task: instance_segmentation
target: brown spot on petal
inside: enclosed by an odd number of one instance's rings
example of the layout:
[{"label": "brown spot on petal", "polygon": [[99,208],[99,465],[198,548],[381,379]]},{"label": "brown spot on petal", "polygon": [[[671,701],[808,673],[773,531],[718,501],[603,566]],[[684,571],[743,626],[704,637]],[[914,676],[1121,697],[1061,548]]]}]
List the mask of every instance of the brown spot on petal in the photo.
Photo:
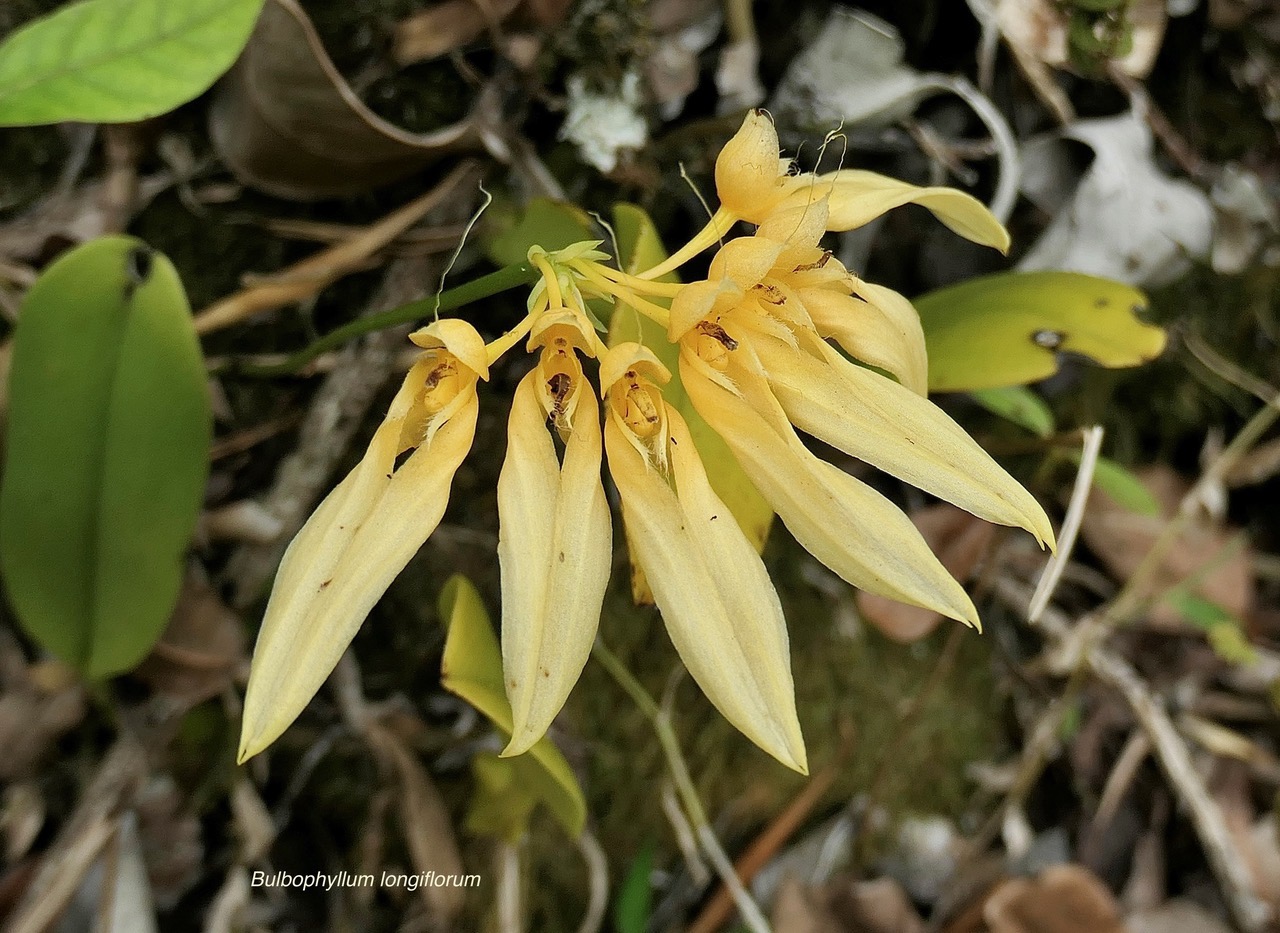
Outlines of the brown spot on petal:
[{"label": "brown spot on petal", "polygon": [[817,260],[811,263],[797,265],[793,271],[796,272],[808,271],[823,268],[833,256],[833,252],[829,249],[824,251],[822,256]]}]

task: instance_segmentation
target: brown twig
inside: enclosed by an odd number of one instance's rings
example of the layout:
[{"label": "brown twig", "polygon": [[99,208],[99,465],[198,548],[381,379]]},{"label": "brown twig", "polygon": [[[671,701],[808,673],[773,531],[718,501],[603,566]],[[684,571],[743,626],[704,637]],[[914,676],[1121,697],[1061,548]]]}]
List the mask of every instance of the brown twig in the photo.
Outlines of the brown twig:
[{"label": "brown twig", "polygon": [[1151,98],[1146,89],[1140,82],[1127,73],[1113,61],[1108,66],[1108,74],[1113,83],[1128,95],[1133,102],[1139,107],[1152,131],[1182,170],[1196,180],[1203,181],[1209,177],[1208,164],[1195,151]]},{"label": "brown twig", "polygon": [[478,163],[468,160],[459,165],[431,190],[393,212],[358,235],[322,251],[280,272],[271,280],[244,288],[204,309],[195,316],[196,332],[205,334],[221,329],[258,314],[313,297],[325,287],[367,262],[371,256],[399,237],[429,212],[443,203],[456,188],[475,172]]},{"label": "brown twig", "polygon": [[[744,885],[748,885],[801,826],[833,785],[844,767],[853,746],[851,735],[843,741],[836,757],[810,780],[781,812],[773,819],[734,863],[734,871]],[[686,933],[715,933],[730,919],[735,908],[731,894],[725,886],[721,885]]]}]

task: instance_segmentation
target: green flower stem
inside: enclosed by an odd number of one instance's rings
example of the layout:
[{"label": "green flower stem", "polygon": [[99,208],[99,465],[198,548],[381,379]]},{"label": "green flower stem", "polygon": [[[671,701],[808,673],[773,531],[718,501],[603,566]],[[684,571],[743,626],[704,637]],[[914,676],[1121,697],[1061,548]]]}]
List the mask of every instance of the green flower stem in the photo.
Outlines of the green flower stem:
[{"label": "green flower stem", "polygon": [[334,330],[278,363],[265,365],[231,362],[218,368],[218,372],[233,375],[267,378],[293,374],[319,356],[363,335],[455,310],[468,304],[536,281],[539,273],[530,263],[520,262],[500,269],[432,296],[416,300],[385,312],[360,318]]},{"label": "green flower stem", "polygon": [[597,638],[592,650],[593,655],[652,723],[667,761],[677,792],[703,851],[733,899],[745,926],[754,933],[768,933],[770,928],[759,907],[746,890],[713,831],[701,803],[668,715],[611,651]]}]

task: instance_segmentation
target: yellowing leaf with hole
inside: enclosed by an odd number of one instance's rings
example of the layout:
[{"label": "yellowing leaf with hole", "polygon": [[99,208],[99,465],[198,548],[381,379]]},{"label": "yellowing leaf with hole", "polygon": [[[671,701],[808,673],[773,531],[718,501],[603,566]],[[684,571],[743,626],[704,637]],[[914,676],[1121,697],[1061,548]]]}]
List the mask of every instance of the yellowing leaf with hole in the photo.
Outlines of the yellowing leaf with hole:
[{"label": "yellowing leaf with hole", "polygon": [[973,279],[929,293],[913,300],[920,314],[928,350],[930,392],[967,391],[1025,384],[1046,378],[1057,371],[1059,353],[1080,354],[1107,368],[1133,367],[1157,357],[1165,346],[1165,330],[1141,321],[1138,316],[1147,306],[1146,296],[1135,288],[1115,281],[1072,272],[1038,271],[1002,273]]}]

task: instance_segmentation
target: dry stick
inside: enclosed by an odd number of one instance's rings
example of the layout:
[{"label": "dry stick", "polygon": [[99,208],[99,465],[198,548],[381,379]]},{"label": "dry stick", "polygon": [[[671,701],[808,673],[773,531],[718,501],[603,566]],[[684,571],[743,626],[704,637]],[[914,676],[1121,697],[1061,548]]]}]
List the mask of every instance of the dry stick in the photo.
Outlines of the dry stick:
[{"label": "dry stick", "polygon": [[1079,861],[1086,863],[1096,862],[1102,842],[1122,801],[1132,786],[1140,767],[1151,753],[1151,743],[1146,733],[1140,728],[1131,729],[1128,739],[1117,757],[1105,782],[1098,803],[1079,844]]},{"label": "dry stick", "polygon": [[143,746],[132,735],[124,734],[116,741],[81,794],[75,809],[58,834],[5,928],[10,933],[41,933],[49,928],[70,901],[81,881],[117,828],[119,814],[129,806],[146,777],[148,764]]},{"label": "dry stick", "polygon": [[1069,678],[1061,694],[1043,713],[1032,731],[1032,739],[1023,750],[1021,764],[1013,786],[1002,804],[975,836],[971,845],[975,851],[981,851],[994,839],[1004,814],[1025,799],[1042,772],[1065,717],[1085,682],[1089,652],[1098,648],[1114,628],[1127,622],[1150,602],[1152,597],[1145,592],[1156,577],[1170,550],[1181,536],[1206,490],[1214,487],[1249,451],[1280,415],[1280,393],[1271,392],[1273,401],[1253,416],[1181,501],[1178,515],[1166,525],[1113,602],[1062,631],[1053,648],[1058,653],[1066,652],[1073,660],[1068,666]]},{"label": "dry stick", "polygon": [[597,638],[592,653],[650,721],[657,735],[678,793],[703,852],[730,893],[744,923],[752,933],[769,933],[770,927],[760,909],[743,886],[724,850],[711,827],[698,795],[669,718],[617,657]]},{"label": "dry stick", "polygon": [[1058,539],[1057,550],[1047,564],[1038,583],[1028,611],[1030,621],[1034,622],[1050,601],[1060,581],[1064,570],[1071,556],[1083,519],[1103,438],[1103,427],[1094,426],[1085,430],[1081,460],[1068,508]]},{"label": "dry stick", "polygon": [[607,910],[609,894],[609,878],[608,861],[597,837],[585,828],[577,840],[577,845],[588,871],[588,904],[577,933],[598,933],[603,924]]},{"label": "dry stick", "polygon": [[[744,885],[749,883],[796,831],[830,789],[841,772],[852,748],[852,742],[844,741],[835,759],[809,781],[780,814],[776,816],[733,865],[735,872]],[[731,917],[734,907],[729,890],[722,885],[686,933],[716,933]]]},{"label": "dry stick", "polygon": [[[1221,810],[1210,795],[1193,762],[1189,748],[1177,731],[1160,697],[1154,694],[1131,664],[1105,645],[1099,643],[1091,646],[1082,661],[1099,680],[1117,690],[1126,701],[1150,742],[1162,769],[1187,811],[1234,921],[1248,933],[1262,933],[1271,918],[1271,909],[1253,893],[1250,871],[1239,856]],[[1065,614],[1049,608],[1036,624],[1056,640],[1063,641],[1070,639],[1072,626]],[[1018,602],[1025,600],[1026,594],[1018,584],[1010,582],[999,584]]]},{"label": "dry stick", "polygon": [[287,268],[268,281],[242,289],[203,310],[194,317],[198,334],[206,334],[223,328],[257,314],[312,297],[393,241],[446,199],[478,167],[476,162],[469,160],[460,164],[430,191],[388,215],[359,234]]}]

